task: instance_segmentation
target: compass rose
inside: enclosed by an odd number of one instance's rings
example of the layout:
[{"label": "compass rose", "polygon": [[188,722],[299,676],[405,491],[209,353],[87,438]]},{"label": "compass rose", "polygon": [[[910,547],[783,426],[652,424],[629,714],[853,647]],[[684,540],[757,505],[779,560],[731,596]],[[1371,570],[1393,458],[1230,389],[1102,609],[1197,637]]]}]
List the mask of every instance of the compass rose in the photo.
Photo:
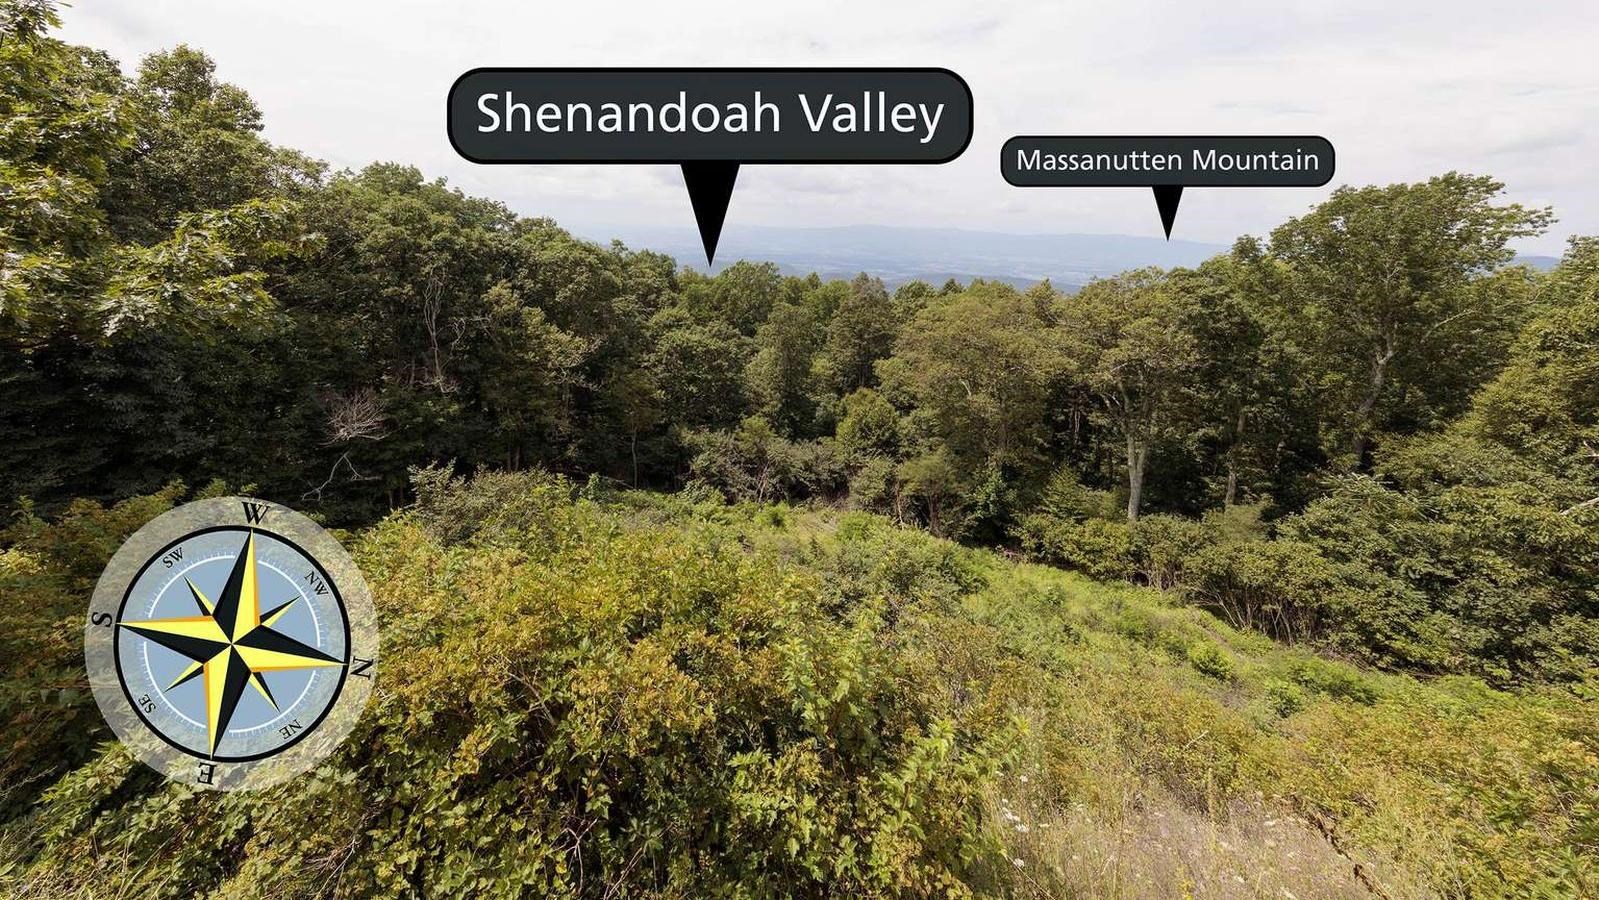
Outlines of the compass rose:
[{"label": "compass rose", "polygon": [[192,661],[166,689],[170,690],[196,677],[203,677],[209,753],[214,756],[220,735],[227,729],[247,685],[254,687],[275,710],[279,707],[262,675],[275,671],[340,666],[344,662],[271,628],[296,600],[291,599],[264,613],[260,611],[255,532],[251,530],[214,605],[191,580],[185,579],[187,588],[199,610],[200,615],[137,621],[121,621],[116,624],[184,656]]},{"label": "compass rose", "polygon": [[219,498],[187,504],[160,516],[136,532],[113,557],[97,585],[85,629],[85,657],[97,704],[117,735],[142,760],[177,780],[224,789],[262,787],[301,772],[329,754],[353,727],[371,691],[377,665],[377,630],[369,592],[356,566],[331,535],[303,515],[275,504],[244,498]]}]

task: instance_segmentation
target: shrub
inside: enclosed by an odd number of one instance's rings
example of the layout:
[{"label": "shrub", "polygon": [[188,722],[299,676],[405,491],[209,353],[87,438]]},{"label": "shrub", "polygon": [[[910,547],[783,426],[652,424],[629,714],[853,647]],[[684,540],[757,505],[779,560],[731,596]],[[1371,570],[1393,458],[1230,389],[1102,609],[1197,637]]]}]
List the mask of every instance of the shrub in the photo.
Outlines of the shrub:
[{"label": "shrub", "polygon": [[28,807],[54,779],[91,756],[96,741],[111,736],[93,702],[83,664],[83,617],[96,580],[110,556],[132,532],[171,507],[186,495],[182,484],[173,484],[154,494],[130,499],[109,507],[87,500],[73,501],[53,523],[38,519],[28,509],[0,535],[0,621],[0,725],[7,747],[0,759],[0,822]]},{"label": "shrub", "polygon": [[1599,597],[1599,529],[1577,515],[1564,515],[1537,492],[1514,486],[1455,485],[1419,495],[1396,492],[1367,477],[1340,480],[1334,491],[1279,527],[1288,540],[1314,546],[1317,554],[1343,573],[1356,573],[1362,583],[1348,591],[1335,621],[1336,640],[1385,664],[1437,672],[1469,672],[1499,683],[1545,680],[1577,680],[1599,661],[1599,620],[1593,616],[1595,597]]},{"label": "shrub", "polygon": [[687,434],[686,441],[694,453],[690,468],[695,477],[716,486],[735,498],[760,502],[834,492],[843,484],[843,468],[831,440],[798,442],[781,437],[765,419],[753,416],[745,419],[734,432],[700,431]]},{"label": "shrub", "polygon": [[1304,640],[1321,636],[1321,623],[1341,597],[1340,572],[1311,546],[1300,542],[1282,540],[1211,545],[1198,551],[1186,561],[1187,595],[1200,605],[1217,611],[1235,627],[1260,630],[1286,641]]},{"label": "shrub", "polygon": [[536,534],[543,540],[550,540],[565,526],[574,509],[572,502],[577,493],[573,485],[565,479],[542,472],[509,473],[495,472],[483,473],[470,481],[453,473],[449,467],[435,465],[410,469],[412,488],[416,497],[415,508],[422,524],[435,538],[444,543],[463,543],[482,535],[489,539],[515,534],[520,540]]},{"label": "shrub", "polygon": [[1196,641],[1188,646],[1186,657],[1189,663],[1200,673],[1212,678],[1223,681],[1230,680],[1234,672],[1234,665],[1230,657],[1216,645],[1205,641]]},{"label": "shrub", "polygon": [[1214,540],[1205,524],[1191,519],[1168,515],[1151,515],[1140,518],[1131,528],[1130,554],[1138,573],[1146,584],[1162,589],[1172,589],[1183,583],[1186,560]]},{"label": "shrub", "polygon": [[1132,530],[1125,523],[1094,519],[1074,521],[1040,513],[1023,515],[1017,530],[1023,550],[1033,558],[1077,570],[1096,578],[1111,579],[1128,578],[1134,570]]},{"label": "shrub", "polygon": [[1273,679],[1266,682],[1264,689],[1268,704],[1275,714],[1285,718],[1294,714],[1305,708],[1309,699],[1302,687],[1292,682]]},{"label": "shrub", "polygon": [[892,610],[914,601],[929,601],[946,610],[952,608],[957,598],[980,589],[987,582],[984,574],[973,558],[974,553],[949,542],[933,539],[918,530],[891,526],[875,516],[853,513],[842,517],[837,532],[837,547],[817,551],[810,560],[824,576],[825,589],[849,606],[871,597],[887,599]]},{"label": "shrub", "polygon": [[896,507],[899,490],[896,480],[894,462],[881,456],[872,456],[865,459],[849,480],[849,498],[851,503],[858,508],[893,514],[898,518]]},{"label": "shrub", "polygon": [[[1017,745],[1016,731],[986,716],[982,728],[944,704],[898,650],[869,604],[844,619],[828,616],[818,575],[754,557],[709,532],[645,526],[624,531],[592,504],[573,500],[569,483],[540,473],[461,480],[427,470],[417,474],[419,507],[364,534],[354,552],[373,587],[384,639],[383,680],[354,732],[317,771],[273,792],[222,794],[171,784],[133,763],[117,745],[82,741],[82,724],[43,747],[10,720],[7,737],[33,785],[50,787],[27,817],[0,823],[0,883],[134,895],[306,895],[332,889],[351,895],[891,895],[961,895],[973,870],[995,867],[996,848],[983,819],[983,790]],[[962,550],[917,534],[864,524],[859,531],[883,559],[872,576],[893,592],[967,573]],[[50,549],[92,545],[108,549],[145,511],[87,514],[70,525],[34,528],[33,548],[4,554],[5,579],[66,568]],[[79,595],[70,618],[56,629],[61,670],[74,669]],[[82,722],[98,722],[89,703]]]},{"label": "shrub", "polygon": [[1349,666],[1334,664],[1316,657],[1307,656],[1293,662],[1288,671],[1292,683],[1319,694],[1336,699],[1345,699],[1368,705],[1375,702],[1380,694],[1378,688]]}]

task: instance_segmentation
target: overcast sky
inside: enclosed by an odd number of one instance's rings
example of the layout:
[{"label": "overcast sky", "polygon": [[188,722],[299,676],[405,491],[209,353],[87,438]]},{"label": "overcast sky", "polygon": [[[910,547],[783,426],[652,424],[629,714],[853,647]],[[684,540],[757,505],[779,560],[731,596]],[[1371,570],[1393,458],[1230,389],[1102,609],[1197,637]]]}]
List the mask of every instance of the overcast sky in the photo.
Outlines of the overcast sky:
[{"label": "overcast sky", "polygon": [[[1522,251],[1557,254],[1569,233],[1599,234],[1599,62],[1599,16],[1590,0],[1543,2],[1234,2],[1223,12],[1180,0],[1076,3],[949,0],[764,2],[760,0],[567,0],[522,2],[82,0],[63,12],[66,39],[108,50],[131,70],[147,52],[185,42],[209,52],[223,78],[249,90],[265,112],[267,137],[346,168],[378,160],[407,161],[464,189],[591,234],[613,225],[694,226],[679,172],[672,166],[475,166],[455,156],[444,134],[444,97],[455,76],[474,66],[677,66],[814,65],[943,66],[962,74],[975,92],[975,139],[960,160],[941,166],[745,166],[725,225],[914,225],[1014,232],[1160,234],[1148,190],[1013,189],[998,177],[998,147],[1013,134],[1321,134],[1339,151],[1334,185],[1415,180],[1453,169],[1499,177],[1518,203],[1553,206],[1559,221],[1547,236],[1522,246]],[[1194,189],[1186,193],[1173,237],[1224,243],[1241,233],[1261,234],[1325,196],[1327,189]]]}]

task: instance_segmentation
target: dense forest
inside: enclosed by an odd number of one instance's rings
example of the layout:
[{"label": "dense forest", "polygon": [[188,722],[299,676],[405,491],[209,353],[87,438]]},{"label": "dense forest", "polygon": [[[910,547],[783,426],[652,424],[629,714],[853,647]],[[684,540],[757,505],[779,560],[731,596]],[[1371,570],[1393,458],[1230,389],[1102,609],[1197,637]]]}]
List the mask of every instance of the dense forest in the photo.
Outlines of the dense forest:
[{"label": "dense forest", "polygon": [[[1512,243],[1548,229],[1552,213],[1505,202],[1494,178],[1449,172],[1419,183],[1339,188],[1321,205],[1190,270],[1134,270],[1066,294],[1050,286],[823,280],[744,261],[707,276],[651,251],[593,244],[393,162],[345,172],[263,139],[260,109],[194,48],[152,54],[127,75],[106,54],[58,41],[48,0],[0,1],[0,342],[0,592],[29,605],[54,590],[32,623],[57,655],[27,663],[19,636],[4,638],[4,714],[25,740],[0,772],[27,784],[0,792],[0,816],[22,816],[63,766],[86,761],[93,708],[46,727],[30,704],[70,679],[75,593],[141,511],[153,513],[191,487],[219,481],[358,529],[386,520],[363,544],[382,581],[398,578],[404,541],[468,542],[493,508],[438,513],[440,505],[486,502],[459,478],[547,492],[579,484],[586,499],[542,500],[541,513],[606,547],[619,528],[587,504],[625,495],[631,508],[718,502],[783,518],[799,503],[835,527],[867,529],[874,551],[964,560],[942,584],[870,583],[855,598],[926,594],[942,604],[979,588],[960,572],[1033,562],[1079,572],[1187,623],[1172,653],[1203,677],[1234,682],[1238,653],[1194,638],[1203,619],[1276,667],[1324,665],[1337,676],[1256,678],[1276,715],[1293,716],[1313,701],[1375,703],[1360,678],[1467,676],[1493,696],[1589,711],[1599,662],[1599,238],[1576,238],[1552,272],[1515,265]],[[959,778],[1005,768],[999,749],[927,726],[945,713],[905,701],[910,675],[866,672],[883,720],[835,708],[852,690],[768,728],[767,744],[812,731],[843,757],[765,759],[770,776],[850,794],[828,775],[881,765],[880,754],[975,754]],[[1416,894],[1591,889],[1599,814],[1573,770],[1595,757],[1590,733],[1551,801],[1566,821],[1538,865],[1452,869]],[[862,891],[930,893],[964,882],[1002,885],[1015,873],[968,870],[988,846],[940,818],[946,845],[904,845],[906,882],[862,880]],[[852,666],[862,623],[839,596],[876,570],[847,540],[836,558],[789,546],[818,581],[838,667]],[[968,786],[919,781],[910,755],[898,789],[869,801],[882,816],[961,816]],[[756,854],[700,874],[757,887],[845,878],[790,845],[785,869]],[[615,866],[619,851],[668,854],[682,834],[612,831],[605,846],[565,842],[552,818],[550,846]],[[1155,654],[1161,628],[1131,624],[1118,598],[1046,633],[1098,628]],[[1339,847],[1339,818],[1381,807],[1354,788],[1306,814]],[[707,549],[742,587],[716,582],[707,593],[792,589],[762,564],[730,562]],[[947,639],[956,619],[919,619],[890,602],[874,613],[906,643],[920,621]],[[650,819],[665,770],[631,776],[619,799]],[[694,894],[693,864],[674,856],[644,878]],[[689,717],[660,728],[710,729],[685,694],[649,715]],[[1057,673],[1038,636],[1008,633],[1025,663]],[[514,565],[564,559],[572,547],[548,535]],[[1226,810],[1186,771],[1186,809]],[[655,647],[652,672],[669,682],[685,657]],[[57,788],[54,827],[52,841],[78,827]],[[891,719],[907,743],[896,750],[865,736]],[[377,869],[360,876],[390,892],[410,876]],[[428,606],[428,629],[476,621]],[[835,821],[828,840],[870,841]],[[1486,839],[1473,853],[1527,852]],[[899,809],[925,789],[930,812]],[[1367,845],[1398,847],[1414,837],[1388,835]],[[467,766],[444,750],[426,765]],[[971,678],[996,676],[968,660]]]}]

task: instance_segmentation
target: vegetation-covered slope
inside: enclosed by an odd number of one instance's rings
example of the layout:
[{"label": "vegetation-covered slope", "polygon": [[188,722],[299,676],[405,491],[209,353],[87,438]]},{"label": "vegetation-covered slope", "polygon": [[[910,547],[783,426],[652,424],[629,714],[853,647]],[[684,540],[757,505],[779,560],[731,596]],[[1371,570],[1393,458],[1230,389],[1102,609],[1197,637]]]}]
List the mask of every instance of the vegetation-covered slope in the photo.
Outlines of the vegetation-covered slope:
[{"label": "vegetation-covered slope", "polygon": [[78,645],[82,589],[123,534],[177,499],[174,492],[105,509],[81,504],[59,523],[23,522],[0,562],[6,752],[0,886],[18,895],[555,895],[1017,894],[1027,896],[1470,896],[1592,894],[1599,843],[1599,716],[1573,692],[1507,694],[1462,676],[1425,683],[1361,670],[1243,632],[1152,589],[1110,584],[961,547],[862,513],[581,489],[543,475],[484,476],[467,486],[431,469],[418,474],[419,506],[349,538],[374,588],[383,631],[383,678],[354,735],[319,769],[268,792],[218,794],[167,783],[111,742],[82,686]]}]

